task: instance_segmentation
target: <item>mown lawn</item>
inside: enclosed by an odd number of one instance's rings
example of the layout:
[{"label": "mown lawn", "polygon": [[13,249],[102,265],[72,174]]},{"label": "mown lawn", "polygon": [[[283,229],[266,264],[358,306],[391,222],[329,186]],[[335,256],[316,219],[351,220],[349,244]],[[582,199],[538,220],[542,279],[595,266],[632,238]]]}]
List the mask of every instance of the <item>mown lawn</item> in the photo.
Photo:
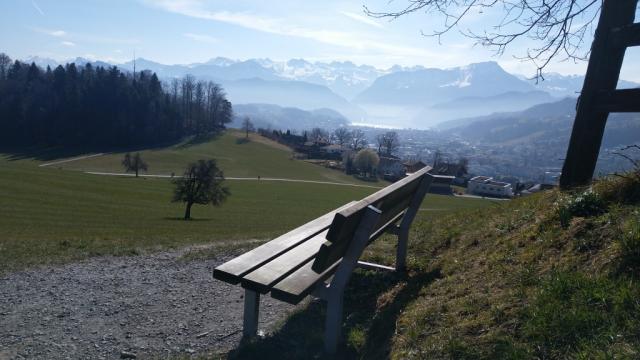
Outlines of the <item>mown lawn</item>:
[{"label": "mown lawn", "polygon": [[[69,261],[86,257],[108,254],[131,254],[143,249],[157,249],[230,240],[269,239],[316,217],[349,201],[360,199],[377,190],[373,188],[306,183],[228,180],[232,195],[222,207],[195,206],[192,212],[193,221],[181,221],[184,209],[182,204],[171,203],[172,185],[168,179],[101,176],[66,170],[55,167],[37,167],[42,162],[31,160],[8,161],[8,156],[0,156],[0,270],[43,263]],[[475,199],[465,199],[434,195],[429,197],[424,206],[431,215],[434,209],[443,210],[465,207],[487,206],[488,202]],[[290,160],[275,156],[264,160],[272,163],[274,167],[288,168]],[[310,174],[316,170],[306,170],[306,164],[298,161],[291,163]],[[257,144],[263,153],[269,147]],[[320,168],[319,174],[333,170]]]},{"label": "mown lawn", "polygon": [[[329,169],[302,161],[292,159],[292,151],[282,145],[252,133],[249,142],[243,142],[244,134],[229,129],[225,134],[206,142],[190,145],[183,143],[167,147],[140,151],[142,157],[149,165],[148,173],[168,175],[172,174],[181,175],[188,163],[201,159],[215,158],[226,177],[268,177],[364,184],[378,186],[383,186],[387,184],[381,182],[380,184],[364,182],[335,170]],[[113,153],[107,155],[54,165],[59,168],[83,171],[112,172],[124,172],[121,163],[124,153]]]}]

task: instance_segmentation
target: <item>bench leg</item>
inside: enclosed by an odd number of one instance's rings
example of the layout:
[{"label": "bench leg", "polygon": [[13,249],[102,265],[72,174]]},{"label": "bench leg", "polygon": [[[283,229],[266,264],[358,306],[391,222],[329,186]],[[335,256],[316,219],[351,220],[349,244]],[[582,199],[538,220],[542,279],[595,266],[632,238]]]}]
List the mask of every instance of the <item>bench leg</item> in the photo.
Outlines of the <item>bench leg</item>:
[{"label": "bench leg", "polygon": [[256,292],[251,290],[245,289],[244,302],[243,334],[243,336],[247,338],[256,336],[258,328],[259,307],[260,299],[260,294]]},{"label": "bench leg", "polygon": [[325,352],[329,354],[336,354],[338,344],[340,340],[341,334],[343,310],[343,297],[342,292],[338,294],[331,292],[327,300],[327,308],[325,328]]},{"label": "bench leg", "polygon": [[396,271],[402,272],[406,271],[406,261],[408,241],[408,229],[401,229],[398,233],[398,241],[396,259]]}]

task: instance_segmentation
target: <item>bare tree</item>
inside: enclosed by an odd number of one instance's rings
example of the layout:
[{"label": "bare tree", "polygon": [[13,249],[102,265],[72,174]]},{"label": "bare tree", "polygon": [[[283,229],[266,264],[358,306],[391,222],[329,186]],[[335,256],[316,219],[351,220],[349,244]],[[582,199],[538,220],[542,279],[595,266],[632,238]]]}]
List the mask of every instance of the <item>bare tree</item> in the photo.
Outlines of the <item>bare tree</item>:
[{"label": "bare tree", "polygon": [[[617,151],[612,152],[612,154],[619,156],[625,159],[630,162],[633,166],[632,171],[634,175],[640,175],[640,159],[636,158],[631,154],[626,152],[630,150],[635,151],[636,153],[640,152],[640,145],[636,144],[624,146]],[[615,175],[624,177],[626,176],[615,173]]]},{"label": "bare tree", "polygon": [[309,134],[309,140],[311,141],[318,142],[325,141],[329,138],[328,132],[321,128],[313,128]]},{"label": "bare tree", "polygon": [[191,217],[191,208],[193,204],[210,204],[214,206],[220,206],[230,194],[229,188],[222,186],[224,176],[222,171],[218,168],[215,160],[199,160],[196,162],[188,165],[182,177],[172,180],[175,186],[173,199],[172,202],[182,202],[186,204],[184,219],[188,221]]},{"label": "bare tree", "polygon": [[246,131],[245,132],[245,137],[247,140],[249,136],[249,132],[254,131],[254,126],[249,117],[247,116],[246,115],[243,119],[242,124],[242,130]]},{"label": "bare tree", "polygon": [[351,140],[349,144],[349,147],[353,150],[357,151],[361,149],[362,149],[368,145],[368,141],[365,135],[364,131],[363,131],[359,129],[354,129],[351,133]]},{"label": "bare tree", "polygon": [[[434,17],[442,26],[427,32],[422,31],[422,35],[440,37],[450,32],[456,31],[474,40],[479,44],[493,48],[497,54],[503,54],[508,46],[520,38],[527,38],[534,43],[520,59],[532,61],[537,68],[536,77],[541,76],[543,70],[555,56],[565,60],[584,60],[588,58],[590,50],[583,41],[595,31],[595,22],[600,12],[602,0],[404,0],[402,6],[397,11],[379,11],[371,10],[365,6],[364,10],[367,15],[377,18],[395,19],[414,12],[422,12]],[[490,29],[473,30],[464,26],[466,20],[471,17],[477,18],[477,15],[497,20]]]},{"label": "bare tree", "polygon": [[140,153],[136,153],[133,157],[128,151],[121,162],[126,172],[134,171],[137,178],[139,175],[139,171],[147,171],[148,167],[147,163],[141,158]]},{"label": "bare tree", "polygon": [[332,136],[335,142],[341,146],[347,146],[351,141],[352,137],[352,133],[347,128],[343,127],[339,127],[333,132]]},{"label": "bare tree", "polygon": [[393,131],[388,131],[388,132],[381,134],[376,137],[376,140],[378,144],[378,153],[385,155],[391,155],[398,150],[400,142],[397,133]]}]

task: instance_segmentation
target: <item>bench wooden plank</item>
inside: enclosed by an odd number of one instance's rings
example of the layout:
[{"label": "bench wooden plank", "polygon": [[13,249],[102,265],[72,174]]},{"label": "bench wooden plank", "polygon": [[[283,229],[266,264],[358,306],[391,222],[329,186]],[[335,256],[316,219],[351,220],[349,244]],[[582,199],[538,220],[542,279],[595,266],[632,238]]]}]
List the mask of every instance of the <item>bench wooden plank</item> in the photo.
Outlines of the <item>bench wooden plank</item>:
[{"label": "bench wooden plank", "polygon": [[314,290],[315,285],[323,281],[332,275],[335,271],[340,262],[339,261],[330,266],[324,271],[320,273],[314,271],[312,268],[313,261],[310,260],[297,270],[281,281],[274,286],[271,291],[271,296],[276,299],[292,304],[297,304]]},{"label": "bench wooden plank", "polygon": [[[315,271],[320,272],[343,256],[349,245],[362,218],[366,204],[372,205],[378,208],[382,213],[377,223],[374,227],[374,231],[387,226],[388,222],[404,212],[409,206],[425,176],[434,177],[428,173],[430,167],[425,167],[419,171],[343,210],[337,213],[327,235],[328,242],[323,245],[313,265]],[[333,240],[330,234],[334,234]]]},{"label": "bench wooden plank", "polygon": [[305,224],[283,235],[260,246],[229,261],[221,265],[214,269],[213,276],[215,278],[229,283],[236,284],[240,282],[243,276],[282,254],[301,243],[326,230],[329,226],[336,213],[350,206],[357,202],[353,201],[345,205]]},{"label": "bench wooden plank", "polygon": [[244,276],[242,280],[242,286],[261,293],[265,293],[269,291],[273,285],[293,272],[315,257],[319,249],[326,240],[325,238],[327,231],[320,233],[260,267]]},{"label": "bench wooden plank", "polygon": [[[333,243],[329,241],[325,241],[319,250],[312,267],[313,270],[319,273],[324,271],[325,268],[341,258],[350,244],[347,242]],[[371,236],[369,242],[370,243],[385,233],[388,228],[395,225],[404,215],[404,211],[395,214],[395,216],[387,221],[388,222],[378,227]]]},{"label": "bench wooden plank", "polygon": [[[432,169],[432,168],[427,166],[411,175],[404,178],[391,185],[336,213],[327,236],[327,240],[333,242],[350,241],[366,208],[371,205],[381,210],[383,214],[390,208],[394,206],[397,201],[413,194],[419,185],[423,175]],[[389,218],[397,214],[388,214]]]},{"label": "bench wooden plank", "polygon": [[[294,272],[289,275],[273,286],[271,290],[271,296],[277,299],[293,304],[297,304],[314,290],[316,285],[332,276],[337,268],[341,259],[332,264],[322,271],[315,271],[313,268],[313,259],[306,263]],[[392,226],[400,220],[403,214],[401,213],[391,220],[383,227],[377,230],[370,238],[370,242],[376,239],[384,233],[388,227]],[[337,245],[326,241],[323,246]]]},{"label": "bench wooden plank", "polygon": [[[320,272],[313,270],[313,261],[309,261],[302,266],[297,270],[273,286],[271,290],[271,296],[279,300],[287,302],[291,304],[297,304],[308,295],[312,293],[317,285],[331,277],[334,273],[340,263],[340,259],[333,264],[329,266],[324,270]],[[385,233],[388,228],[398,222],[402,217],[404,213],[401,213],[387,223],[387,225],[377,230],[370,238],[369,242],[373,241]],[[327,241],[326,240],[325,245],[330,246],[333,244]]]}]

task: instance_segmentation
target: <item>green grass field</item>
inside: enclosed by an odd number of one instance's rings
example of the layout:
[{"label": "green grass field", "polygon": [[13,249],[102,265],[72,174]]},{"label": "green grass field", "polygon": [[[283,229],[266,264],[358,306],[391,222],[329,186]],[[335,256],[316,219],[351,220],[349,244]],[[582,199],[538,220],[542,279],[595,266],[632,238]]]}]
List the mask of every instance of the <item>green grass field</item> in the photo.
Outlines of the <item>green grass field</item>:
[{"label": "green grass field", "polygon": [[[149,166],[148,173],[168,175],[172,173],[178,175],[182,174],[187,164],[200,159],[215,158],[226,177],[271,177],[349,183],[356,183],[370,185],[377,185],[369,182],[363,182],[337,171],[304,162],[291,159],[292,151],[282,145],[252,133],[250,142],[241,142],[245,135],[240,132],[231,130],[218,138],[208,142],[187,146],[183,143],[167,147],[141,151],[141,155]],[[121,163],[124,153],[114,153],[101,156],[60,164],[55,166],[64,169],[84,171],[115,172],[124,172]]]},{"label": "green grass field", "polygon": [[[63,163],[64,167],[38,167],[42,162],[26,159],[11,161],[7,155],[0,156],[0,271],[42,263],[71,261],[89,256],[112,254],[131,254],[143,249],[158,249],[229,240],[268,239],[295,227],[351,200],[357,200],[375,191],[375,188],[306,183],[228,180],[232,195],[222,207],[196,206],[192,210],[193,221],[181,221],[184,209],[182,204],[171,203],[172,185],[168,179],[101,176],[64,169],[82,169],[76,162]],[[276,169],[284,169],[284,177],[301,178],[326,181],[340,179],[356,182],[343,174],[311,164],[288,159],[285,151],[258,141],[237,146],[250,146],[255,148],[249,152],[227,150],[227,157],[220,163],[229,165],[228,174],[238,176],[250,176],[257,168],[264,169],[263,176],[278,176]],[[483,200],[429,195],[425,201],[420,217],[427,217],[443,210],[483,207],[493,203]],[[192,148],[157,150],[145,152],[150,165],[166,171],[186,160],[183,152],[194,159],[203,154]],[[216,149],[235,146],[233,135],[227,135],[211,143],[193,146],[200,149]],[[82,160],[83,166],[94,163],[98,171],[118,170],[103,167],[111,161],[116,165],[120,157],[114,156]],[[243,173],[242,166],[250,168]],[[166,163],[162,154],[166,154]]]}]

